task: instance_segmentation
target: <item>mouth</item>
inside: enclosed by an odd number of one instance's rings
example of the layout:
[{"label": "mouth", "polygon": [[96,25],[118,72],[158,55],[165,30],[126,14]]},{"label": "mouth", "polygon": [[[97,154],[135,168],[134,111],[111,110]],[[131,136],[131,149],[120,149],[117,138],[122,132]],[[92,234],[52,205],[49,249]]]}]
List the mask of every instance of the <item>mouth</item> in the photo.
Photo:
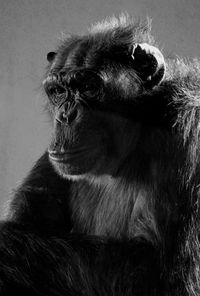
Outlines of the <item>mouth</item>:
[{"label": "mouth", "polygon": [[71,150],[62,152],[54,151],[48,151],[49,155],[49,158],[53,161],[61,163],[66,163],[73,160],[79,159],[87,154],[87,151],[82,149],[83,150]]}]

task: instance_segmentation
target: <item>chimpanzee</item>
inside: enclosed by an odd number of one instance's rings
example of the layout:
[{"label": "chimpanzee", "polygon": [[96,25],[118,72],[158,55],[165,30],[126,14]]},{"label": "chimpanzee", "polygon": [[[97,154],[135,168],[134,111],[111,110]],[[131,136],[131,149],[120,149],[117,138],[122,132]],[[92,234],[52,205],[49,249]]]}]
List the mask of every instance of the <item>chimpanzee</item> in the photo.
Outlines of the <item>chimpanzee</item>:
[{"label": "chimpanzee", "polygon": [[199,210],[200,148],[200,63],[197,59],[191,62],[178,59],[165,59],[150,32],[150,25],[146,22],[137,22],[124,16],[95,24],[86,34],[67,37],[58,47],[57,51],[47,54],[48,66],[43,84],[47,103],[48,114],[53,122],[52,140],[47,150],[37,162],[20,187],[16,190],[7,219],[1,222],[0,237],[0,291],[2,296],[20,295],[83,296],[195,296],[200,295],[200,250],[199,246],[200,216]]}]

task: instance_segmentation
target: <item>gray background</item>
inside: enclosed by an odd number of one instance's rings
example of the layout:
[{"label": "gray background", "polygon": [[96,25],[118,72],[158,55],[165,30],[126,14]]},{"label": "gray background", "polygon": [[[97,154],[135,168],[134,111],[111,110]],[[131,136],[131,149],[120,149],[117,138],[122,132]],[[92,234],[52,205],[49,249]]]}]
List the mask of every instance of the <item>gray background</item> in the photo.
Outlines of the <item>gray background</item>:
[{"label": "gray background", "polygon": [[2,217],[13,190],[22,180],[37,158],[41,155],[48,143],[50,132],[48,120],[43,110],[44,100],[41,93],[41,83],[46,64],[46,53],[54,49],[63,32],[83,32],[91,23],[102,19],[108,16],[126,11],[131,15],[143,17],[147,15],[153,19],[153,32],[163,48],[166,55],[171,56],[175,55],[191,57],[200,56],[200,0],[126,0],[122,1],[116,0],[0,0],[0,122],[0,216]]}]

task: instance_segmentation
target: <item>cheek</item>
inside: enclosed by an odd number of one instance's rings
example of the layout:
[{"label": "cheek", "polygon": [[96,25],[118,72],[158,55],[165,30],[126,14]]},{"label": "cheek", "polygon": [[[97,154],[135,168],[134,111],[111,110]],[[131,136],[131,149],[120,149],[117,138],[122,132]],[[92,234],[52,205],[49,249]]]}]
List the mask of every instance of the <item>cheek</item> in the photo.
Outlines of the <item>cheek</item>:
[{"label": "cheek", "polygon": [[[55,168],[60,174],[64,176],[85,174],[85,173],[98,171],[100,167],[104,166],[108,163],[111,156],[114,153],[113,136],[109,126],[106,124],[105,120],[101,120],[98,116],[91,116],[91,118],[86,118],[80,122],[73,126],[61,125],[56,122],[51,143],[49,147],[50,159],[53,164]],[[60,154],[61,156],[54,157],[55,154]]]},{"label": "cheek", "polygon": [[59,123],[55,122],[53,131],[52,136],[52,141],[50,146],[52,150],[56,150],[58,152],[66,151],[93,150],[97,150],[98,148],[102,149],[102,146],[110,146],[109,143],[112,137],[112,134],[109,129],[104,123],[97,120],[93,120],[84,120],[74,125],[62,125]]}]

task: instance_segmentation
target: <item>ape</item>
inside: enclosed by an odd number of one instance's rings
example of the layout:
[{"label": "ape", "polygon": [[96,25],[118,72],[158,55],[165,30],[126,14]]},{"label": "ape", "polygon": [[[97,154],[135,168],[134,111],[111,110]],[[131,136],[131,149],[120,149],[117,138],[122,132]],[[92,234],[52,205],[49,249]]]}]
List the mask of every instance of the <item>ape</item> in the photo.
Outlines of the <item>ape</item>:
[{"label": "ape", "polygon": [[123,16],[94,25],[85,36],[72,36],[63,41],[56,52],[50,52],[47,56],[49,63],[43,85],[46,93],[48,113],[53,123],[52,139],[47,152],[41,157],[14,196],[7,220],[1,222],[0,239],[0,287],[1,295],[80,295],[147,296],[156,295],[185,296],[200,295],[200,286],[199,273],[200,268],[199,231],[199,177],[200,151],[199,147],[200,129],[200,64],[197,60],[187,63],[179,59],[165,61],[151,34],[149,25],[133,21]]}]

